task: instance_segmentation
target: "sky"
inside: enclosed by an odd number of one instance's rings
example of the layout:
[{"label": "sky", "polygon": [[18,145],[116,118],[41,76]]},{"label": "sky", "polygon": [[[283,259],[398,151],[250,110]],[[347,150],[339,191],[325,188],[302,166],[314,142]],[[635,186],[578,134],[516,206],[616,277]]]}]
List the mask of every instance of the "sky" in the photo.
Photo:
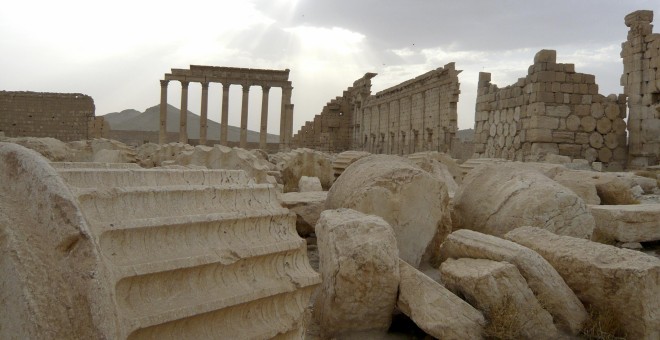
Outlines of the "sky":
[{"label": "sky", "polygon": [[[660,17],[660,1],[622,0],[496,0],[431,1],[427,0],[292,0],[139,1],[135,0],[87,1],[14,1],[0,0],[0,90],[83,93],[93,97],[98,115],[130,109],[142,111],[160,102],[160,79],[173,68],[188,68],[190,64],[250,68],[289,69],[293,86],[294,132],[321,111],[324,105],[369,71],[379,73],[372,81],[372,94],[451,62],[462,72],[459,76],[461,92],[458,105],[459,129],[473,128],[478,72],[491,72],[493,83],[503,88],[526,75],[535,53],[542,49],[556,49],[558,62],[575,64],[577,72],[594,74],[602,95],[624,92],[619,82],[623,67],[619,53],[628,29],[624,23],[624,15],[639,9],[653,10]],[[281,89],[271,88],[269,100],[268,132],[278,134]],[[258,131],[262,89],[252,86],[250,93],[248,129]],[[236,85],[230,87],[229,125],[240,126],[241,88]],[[220,121],[221,84],[211,84],[209,95],[209,119]],[[201,84],[190,83],[188,109],[199,114],[201,102]],[[179,108],[181,88],[178,82],[169,82],[168,103]]]}]

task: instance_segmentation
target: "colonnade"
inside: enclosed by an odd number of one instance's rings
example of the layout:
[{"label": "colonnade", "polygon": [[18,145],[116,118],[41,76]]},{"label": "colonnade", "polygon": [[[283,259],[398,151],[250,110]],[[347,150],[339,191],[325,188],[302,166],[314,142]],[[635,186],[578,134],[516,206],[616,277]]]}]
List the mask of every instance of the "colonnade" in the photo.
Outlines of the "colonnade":
[{"label": "colonnade", "polygon": [[261,110],[259,147],[265,150],[267,143],[268,108],[270,87],[282,87],[282,93],[280,127],[280,150],[288,149],[291,141],[293,118],[293,104],[291,104],[292,88],[291,83],[288,79],[289,70],[280,71],[276,70],[265,70],[191,65],[190,70],[173,69],[171,74],[166,74],[164,80],[160,80],[161,90],[159,144],[167,143],[167,93],[170,80],[180,81],[181,87],[181,96],[179,134],[179,142],[188,143],[187,126],[188,98],[188,88],[190,82],[200,82],[202,87],[200,121],[200,137],[199,144],[203,145],[207,143],[208,99],[209,82],[222,83],[222,97],[220,131],[220,145],[228,145],[228,113],[229,89],[231,85],[242,85],[241,119],[239,147],[247,148],[247,136],[249,92],[251,86],[262,86],[262,105]]}]

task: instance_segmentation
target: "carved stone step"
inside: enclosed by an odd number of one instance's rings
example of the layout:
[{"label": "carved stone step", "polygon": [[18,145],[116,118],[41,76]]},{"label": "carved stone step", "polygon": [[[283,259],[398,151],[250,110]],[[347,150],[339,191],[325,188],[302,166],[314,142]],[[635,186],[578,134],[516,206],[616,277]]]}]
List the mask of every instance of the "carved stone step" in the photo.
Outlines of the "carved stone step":
[{"label": "carved stone step", "polygon": [[70,187],[83,188],[122,187],[153,186],[190,185],[215,185],[248,184],[251,180],[244,171],[236,170],[207,170],[197,169],[191,170],[175,169],[99,169],[66,168],[57,170]]}]

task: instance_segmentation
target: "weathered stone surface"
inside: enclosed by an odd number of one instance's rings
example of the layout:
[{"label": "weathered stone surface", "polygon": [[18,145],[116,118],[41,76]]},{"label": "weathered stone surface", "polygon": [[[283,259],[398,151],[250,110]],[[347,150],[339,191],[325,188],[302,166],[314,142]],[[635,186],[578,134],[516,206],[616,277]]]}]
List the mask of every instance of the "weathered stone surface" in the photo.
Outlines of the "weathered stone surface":
[{"label": "weathered stone surface", "polygon": [[451,229],[451,221],[448,207],[449,199],[445,184],[405,159],[397,156],[373,155],[361,159],[349,166],[337,180],[329,192],[326,205],[328,209],[348,208],[379,216],[386,220],[395,230],[400,257],[414,266],[418,266],[424,254],[431,262],[437,254],[437,249]]},{"label": "weathered stone surface", "polygon": [[323,191],[320,180],[316,177],[301,176],[298,185],[299,192],[306,192]]},{"label": "weathered stone surface", "polygon": [[439,339],[479,339],[483,337],[483,328],[486,322],[483,316],[480,312],[438,283],[414,268],[404,261],[399,261],[401,277],[397,307],[427,333]]},{"label": "weathered stone surface", "polygon": [[612,241],[625,242],[623,243],[656,241],[660,240],[660,204],[639,204],[635,205],[590,205],[589,208],[596,221],[596,226],[591,240],[608,243]]},{"label": "weathered stone surface", "polygon": [[[408,157],[418,166],[422,169],[428,172],[433,176],[445,184],[447,188],[449,196],[453,197],[458,188],[458,185],[454,177],[456,177],[460,180],[460,172],[455,175],[450,171],[448,166],[436,160],[424,157],[418,157],[420,158],[413,157],[418,154],[414,154]],[[459,169],[454,171],[460,171]]]},{"label": "weathered stone surface", "polygon": [[596,187],[593,182],[574,177],[571,172],[562,172],[552,178],[560,184],[574,192],[577,195],[587,204],[593,204],[597,205],[601,202],[600,198],[597,193]]},{"label": "weathered stone surface", "polygon": [[589,239],[593,231],[594,221],[585,204],[576,194],[540,173],[526,169],[520,169],[515,162],[501,164],[483,165],[471,171],[465,179],[464,183],[454,197],[454,208],[451,214],[455,229],[469,229],[497,236],[502,235],[516,227],[528,225],[537,226],[555,233]]},{"label": "weathered stone surface", "polygon": [[386,331],[389,327],[396,302],[399,282],[399,263],[395,237],[391,226],[378,216],[368,215],[350,209],[324,210],[317,224],[317,234],[320,259],[320,270],[322,274],[323,282],[315,304],[314,312],[324,335],[329,338],[347,332],[374,330]]},{"label": "weathered stone surface", "polygon": [[629,186],[622,181],[617,179],[613,179],[608,181],[596,183],[596,188],[598,196],[601,198],[601,204],[610,205],[617,205],[636,204],[640,202],[634,197]]},{"label": "weathered stone surface", "polygon": [[332,158],[328,155],[321,152],[308,149],[297,149],[288,153],[284,160],[275,165],[281,170],[284,187],[284,192],[289,192],[298,191],[298,182],[302,176],[318,177],[324,190],[328,190],[334,182],[334,171],[332,167]]},{"label": "weathered stone surface", "polygon": [[364,151],[345,151],[337,155],[337,157],[333,160],[332,165],[335,175],[335,179],[340,176],[343,172],[349,165],[363,157],[369,156],[371,153]]},{"label": "weathered stone surface", "polygon": [[613,317],[613,321],[628,338],[643,339],[656,339],[660,337],[660,316],[657,312],[660,308],[660,268],[660,259],[638,252],[571,237],[556,235],[542,229],[531,227],[521,227],[506,234],[505,238],[533,249],[552,264],[583,303],[598,313]]},{"label": "weathered stone surface", "polygon": [[[38,332],[27,338],[204,338],[216,333],[228,337],[268,338],[301,334],[303,310],[320,278],[310,267],[305,250],[305,242],[293,232],[293,215],[279,204],[274,187],[257,183],[242,171],[197,169],[142,169],[124,164],[99,163],[53,163],[57,171],[48,165],[22,172],[22,176],[32,176],[48,183],[59,182],[58,195],[53,195],[41,183],[31,199],[13,199],[25,210],[25,201],[50,202],[36,205],[48,216],[31,221],[27,229],[16,223],[6,223],[4,209],[10,205],[0,202],[0,226],[11,226],[1,234],[29,236],[30,241],[19,254],[22,262],[39,264],[28,272],[41,278],[18,286],[32,296],[42,296],[39,300],[32,299],[30,309],[46,310],[43,324],[58,331],[50,333]],[[10,276],[14,286],[20,276],[8,275],[2,270],[1,280]],[[9,193],[4,188],[0,192],[0,201]],[[82,333],[77,328],[85,323],[88,329]],[[259,314],[260,318],[244,318],[248,314]],[[17,215],[15,210],[9,207],[8,216]],[[30,182],[15,180],[17,187]],[[48,212],[46,205],[55,208]],[[24,317],[12,312],[20,320]],[[73,326],[67,319],[75,319]]]},{"label": "weathered stone surface", "polygon": [[508,262],[516,266],[537,298],[553,317],[559,327],[573,334],[577,334],[582,328],[584,322],[588,317],[585,308],[554,268],[546,260],[533,250],[513,242],[489,235],[463,229],[455,231],[448,236],[441,246],[441,255],[442,259],[453,258],[466,258],[485,259]]},{"label": "weathered stone surface", "polygon": [[322,211],[325,210],[325,204],[328,192],[320,191],[316,191],[312,192],[303,192],[299,193],[295,192],[285,193],[280,196],[283,207],[287,208],[296,214],[296,229],[299,235],[305,237],[315,232],[315,226],[319,218]]},{"label": "weathered stone surface", "polygon": [[472,305],[483,312],[489,321],[486,336],[496,336],[505,334],[518,339],[556,339],[558,335],[551,316],[540,304],[528,286],[526,281],[515,266],[506,262],[500,262],[483,259],[471,259],[466,258],[457,260],[449,259],[441,264],[442,281],[449,290],[464,297]]},{"label": "weathered stone surface", "polygon": [[167,165],[203,166],[209,169],[243,170],[250,176],[254,178],[257,183],[267,183],[268,176],[267,174],[271,169],[271,164],[257,157],[248,151],[240,148],[231,148],[217,144],[213,147],[199,145],[194,147],[190,145],[179,143],[171,143],[153,147],[153,145],[144,146],[138,149],[138,154],[139,164],[148,168]]}]

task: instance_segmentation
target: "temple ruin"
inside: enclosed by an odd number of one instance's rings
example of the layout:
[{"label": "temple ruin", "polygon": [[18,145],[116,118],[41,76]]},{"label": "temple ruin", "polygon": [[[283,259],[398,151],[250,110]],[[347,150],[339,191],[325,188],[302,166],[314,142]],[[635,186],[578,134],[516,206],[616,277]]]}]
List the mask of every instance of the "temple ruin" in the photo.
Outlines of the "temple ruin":
[{"label": "temple ruin", "polygon": [[634,167],[659,164],[660,160],[660,34],[652,32],[653,11],[641,10],[629,14],[625,18],[625,25],[630,28],[626,41],[622,45],[621,56],[623,60],[624,71],[620,81],[628,100],[629,116],[628,120],[629,138],[629,164]]},{"label": "temple ruin", "polygon": [[350,149],[387,154],[408,154],[423,151],[448,151],[457,130],[457,105],[459,93],[458,75],[461,71],[455,69],[454,63],[450,63],[441,67],[392,87],[371,95],[371,80],[376,74],[368,73],[345,91],[342,97],[338,97],[326,105],[321,114],[316,116],[313,122],[309,122],[293,137],[297,146],[308,147],[318,147],[326,151],[338,152],[349,150],[347,139],[350,139]]},{"label": "temple ruin", "polygon": [[479,76],[478,92],[475,116],[475,158],[500,158],[523,161],[537,161],[547,154],[561,155],[612,164],[617,164],[618,169],[625,166],[627,157],[626,139],[625,106],[625,97],[613,95],[606,97],[598,93],[598,86],[593,75],[576,72],[573,64],[556,63],[556,50],[541,50],[536,55],[526,77],[520,79],[514,84],[500,89],[490,82],[490,73],[481,72]]},{"label": "temple ruin", "polygon": [[102,135],[103,125],[102,120],[95,121],[95,107],[92,97],[78,93],[49,93],[18,91],[0,91],[0,130],[6,137],[50,137],[65,141],[71,141],[82,140],[95,137],[97,133]]},{"label": "temple ruin", "polygon": [[208,95],[209,82],[222,83],[222,104],[220,142],[224,146],[228,145],[227,137],[229,89],[230,85],[242,85],[242,93],[240,147],[246,148],[247,142],[248,103],[250,86],[262,86],[262,99],[259,148],[266,149],[269,92],[271,87],[282,87],[282,94],[280,124],[280,149],[287,149],[291,141],[293,118],[293,104],[291,104],[292,86],[289,80],[289,69],[281,70],[273,70],[192,65],[189,69],[172,69],[170,73],[165,74],[164,79],[160,81],[161,87],[159,144],[166,144],[166,115],[168,82],[172,80],[180,81],[182,89],[181,94],[179,143],[188,143],[187,131],[188,87],[190,82],[199,82],[202,86],[200,133],[199,144],[206,145],[207,137]]}]

